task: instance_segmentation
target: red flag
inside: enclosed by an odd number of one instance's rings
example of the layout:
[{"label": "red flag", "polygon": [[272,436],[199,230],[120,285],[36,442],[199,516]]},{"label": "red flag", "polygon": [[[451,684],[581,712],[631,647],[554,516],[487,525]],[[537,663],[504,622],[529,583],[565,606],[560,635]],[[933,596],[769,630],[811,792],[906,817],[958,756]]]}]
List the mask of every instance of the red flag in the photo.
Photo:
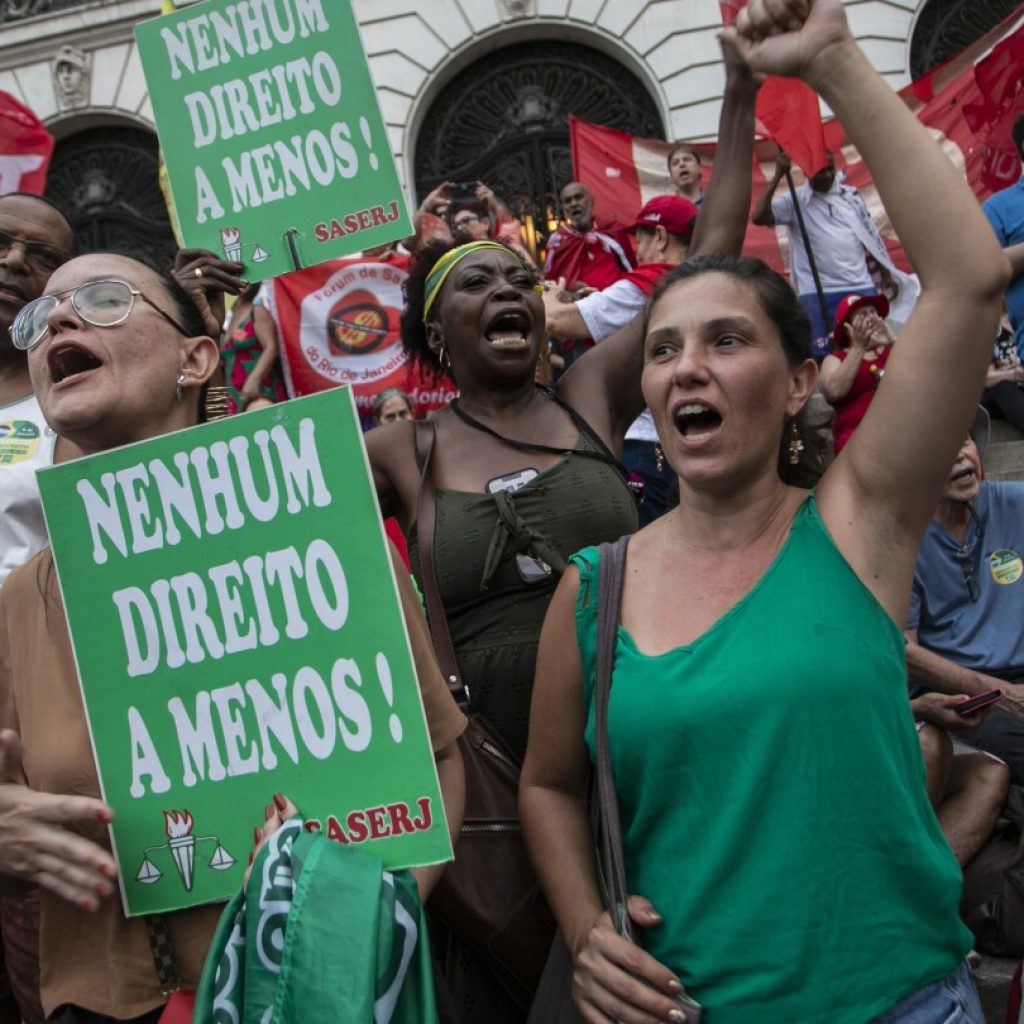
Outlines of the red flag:
[{"label": "red flag", "polygon": [[46,175],[54,144],[54,140],[31,110],[21,104],[8,93],[0,91],[0,195],[20,191],[42,194],[45,187]]},{"label": "red flag", "polygon": [[399,336],[399,315],[403,305],[402,286],[407,277],[408,257],[396,254],[384,259],[361,257],[335,260],[274,278],[271,308],[278,330],[281,359],[289,397],[299,397],[342,385],[351,385],[364,426],[369,426],[374,396],[386,387],[399,387],[409,393],[418,416],[447,405],[458,393],[447,379],[432,384],[411,368],[402,349]]},{"label": "red flag", "polygon": [[[759,134],[772,139],[788,153],[794,163],[808,175],[812,175],[825,166],[827,157],[818,99],[813,90],[802,81],[768,76],[758,94],[756,105],[757,130]],[[732,25],[747,0],[719,0],[723,26]]]},{"label": "red flag", "polygon": [[786,151],[794,163],[809,176],[825,167],[827,159],[825,139],[817,94],[802,81],[768,76],[758,93],[755,110],[759,133],[768,136]]},{"label": "red flag", "polygon": [[[994,83],[990,105],[996,112],[1021,108],[1021,73],[1007,68],[1007,53],[1016,60],[1024,39],[1022,16],[1017,13],[956,56],[899,92],[901,97],[961,170],[979,201],[992,192],[1017,180],[1021,171],[1018,157],[989,147],[976,136],[964,115],[965,107],[985,103],[975,72],[975,62],[992,50],[993,66],[982,70],[981,80]],[[675,192],[665,161],[671,145],[663,141],[636,137],[572,118],[569,123],[575,175],[594,194],[596,212],[602,216],[631,224],[642,203],[654,195]],[[824,125],[824,137],[848,183],[860,190],[897,268],[910,269],[867,168],[836,120]],[[777,269],[782,269],[788,233],[748,225],[743,253],[758,256]],[[751,197],[756,201],[774,170],[775,145],[759,141],[756,145]],[[704,143],[694,146],[701,154],[706,185],[714,161],[714,143]],[[798,171],[793,173],[797,184],[804,180]]]}]

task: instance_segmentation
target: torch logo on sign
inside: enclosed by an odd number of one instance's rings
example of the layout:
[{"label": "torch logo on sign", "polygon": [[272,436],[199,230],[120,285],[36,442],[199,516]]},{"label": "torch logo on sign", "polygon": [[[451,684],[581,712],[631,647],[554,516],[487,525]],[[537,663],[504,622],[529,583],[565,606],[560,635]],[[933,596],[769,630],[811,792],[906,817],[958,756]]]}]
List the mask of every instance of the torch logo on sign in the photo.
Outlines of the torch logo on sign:
[{"label": "torch logo on sign", "polygon": [[143,862],[136,877],[138,882],[149,885],[158,881],[164,875],[151,860],[150,855],[159,851],[168,851],[171,855],[177,872],[186,891],[192,891],[195,872],[195,858],[197,845],[206,842],[215,843],[215,849],[207,866],[215,870],[227,870],[235,864],[235,860],[215,836],[203,836],[197,837],[193,835],[193,818],[187,809],[163,811],[165,832],[168,838],[166,843],[147,847],[143,853]]}]

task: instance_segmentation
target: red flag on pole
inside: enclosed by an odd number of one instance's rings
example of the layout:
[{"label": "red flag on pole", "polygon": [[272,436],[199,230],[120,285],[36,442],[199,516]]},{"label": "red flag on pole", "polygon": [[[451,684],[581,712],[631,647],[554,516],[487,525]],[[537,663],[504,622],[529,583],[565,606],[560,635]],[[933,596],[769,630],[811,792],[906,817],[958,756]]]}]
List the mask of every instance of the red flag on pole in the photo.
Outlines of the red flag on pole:
[{"label": "red flag on pole", "polygon": [[[826,165],[826,149],[818,99],[813,90],[802,81],[768,76],[758,93],[755,110],[758,133],[772,139],[788,153],[794,163],[808,175],[812,175]],[[719,0],[723,25],[727,26],[733,23],[747,0]]]},{"label": "red flag on pole", "polygon": [[54,144],[54,140],[31,110],[21,104],[8,93],[0,91],[0,195],[18,191],[40,194],[44,191],[47,171]]}]

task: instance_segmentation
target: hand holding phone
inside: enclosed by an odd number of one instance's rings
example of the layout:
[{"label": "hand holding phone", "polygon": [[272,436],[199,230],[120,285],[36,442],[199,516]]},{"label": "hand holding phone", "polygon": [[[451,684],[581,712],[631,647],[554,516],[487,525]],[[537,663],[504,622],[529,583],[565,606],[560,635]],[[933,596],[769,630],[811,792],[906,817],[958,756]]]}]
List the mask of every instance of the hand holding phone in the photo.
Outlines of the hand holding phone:
[{"label": "hand holding phone", "polygon": [[952,710],[961,717],[965,717],[974,713],[979,710],[986,708],[998,701],[1002,696],[1002,691],[998,689],[992,689],[952,706]]}]

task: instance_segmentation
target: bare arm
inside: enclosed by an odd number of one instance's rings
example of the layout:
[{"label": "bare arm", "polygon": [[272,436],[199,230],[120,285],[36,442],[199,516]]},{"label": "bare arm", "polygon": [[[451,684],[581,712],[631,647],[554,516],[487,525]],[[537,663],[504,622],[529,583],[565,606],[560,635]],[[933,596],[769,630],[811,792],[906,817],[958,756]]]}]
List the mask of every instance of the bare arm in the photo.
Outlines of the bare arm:
[{"label": "bare arm", "polygon": [[[465,774],[461,755],[457,743],[453,742],[435,753],[435,760],[450,838],[454,846],[459,833],[463,819],[465,798]],[[425,902],[447,866],[443,863],[411,869],[411,873],[416,879],[421,902]]]},{"label": "bare arm", "polygon": [[1008,683],[1001,679],[960,665],[922,646],[918,641],[917,631],[909,628],[904,632],[907,638],[906,653],[908,675],[932,689],[948,694],[965,694],[973,696],[993,689],[1000,689],[1005,694],[999,705],[1004,710],[1024,720],[1024,684]]},{"label": "bare arm", "polygon": [[1003,251],[1010,263],[1013,278],[1024,272],[1024,242],[1004,247]]},{"label": "bare arm", "polygon": [[566,286],[563,278],[556,283],[546,282],[543,296],[547,334],[558,339],[569,337],[577,338],[589,337],[589,330],[577,306],[575,301],[564,301],[560,297]]},{"label": "bare arm", "polygon": [[864,355],[864,349],[853,347],[845,359],[841,360],[830,354],[824,360],[821,366],[819,380],[821,390],[827,401],[834,406],[842,402],[849,393]]},{"label": "bare arm", "polygon": [[[850,443],[827,472],[817,490],[819,507],[840,551],[896,622],[904,616],[917,546],[946,481],[954,456],[969,428],[991,354],[991,343],[1008,274],[1007,262],[970,190],[942,151],[872,67],[851,37],[840,0],[811,0],[805,24],[797,31],[778,31],[799,15],[805,0],[766,7],[766,0],[753,0],[736,21],[745,52],[758,71],[803,76],[829,104],[868,165],[907,254],[921,278],[922,295],[887,365],[886,380]],[[957,247],[942,243],[955,236]]]},{"label": "bare arm", "polygon": [[[753,156],[754,109],[758,83],[727,43],[723,47],[727,74],[714,170],[697,221],[688,255],[716,253],[738,254],[742,248],[750,199],[750,172]],[[559,383],[560,394],[596,428],[616,453],[620,452],[626,430],[645,406],[639,382],[643,368],[640,316],[606,339],[575,363]]]},{"label": "bare arm", "polygon": [[[520,809],[525,841],[574,961],[573,995],[587,1021],[627,1020],[653,1024],[667,1020],[676,1006],[671,997],[680,990],[672,972],[638,948],[620,938],[611,927],[598,891],[585,800],[589,758],[584,739],[584,712],[582,696],[582,671],[576,638],[574,609],[580,581],[573,566],[563,576],[550,605],[540,637],[527,752],[520,781]],[[646,901],[630,900],[630,914],[638,924],[651,926],[661,921]]]},{"label": "bare arm", "polygon": [[773,174],[766,187],[758,198],[751,212],[751,222],[757,226],[774,227],[776,222],[772,208],[772,200],[780,182],[791,165],[788,155],[780,151]]},{"label": "bare arm", "polygon": [[760,78],[753,75],[730,43],[724,41],[722,48],[726,71],[726,82],[720,118],[714,168],[697,220],[688,254],[689,258],[703,254],[739,255],[742,249],[750,205],[754,134],[754,111]]},{"label": "bare arm", "polygon": [[245,403],[259,396],[259,387],[262,380],[277,365],[278,355],[278,337],[276,327],[270,312],[260,304],[253,307],[254,333],[262,348],[261,354],[244,383],[240,393]]},{"label": "bare arm", "polygon": [[370,429],[363,436],[374,484],[383,517],[401,517],[404,510],[397,481],[400,473],[402,455],[414,452],[413,424],[408,421],[401,421]]}]

